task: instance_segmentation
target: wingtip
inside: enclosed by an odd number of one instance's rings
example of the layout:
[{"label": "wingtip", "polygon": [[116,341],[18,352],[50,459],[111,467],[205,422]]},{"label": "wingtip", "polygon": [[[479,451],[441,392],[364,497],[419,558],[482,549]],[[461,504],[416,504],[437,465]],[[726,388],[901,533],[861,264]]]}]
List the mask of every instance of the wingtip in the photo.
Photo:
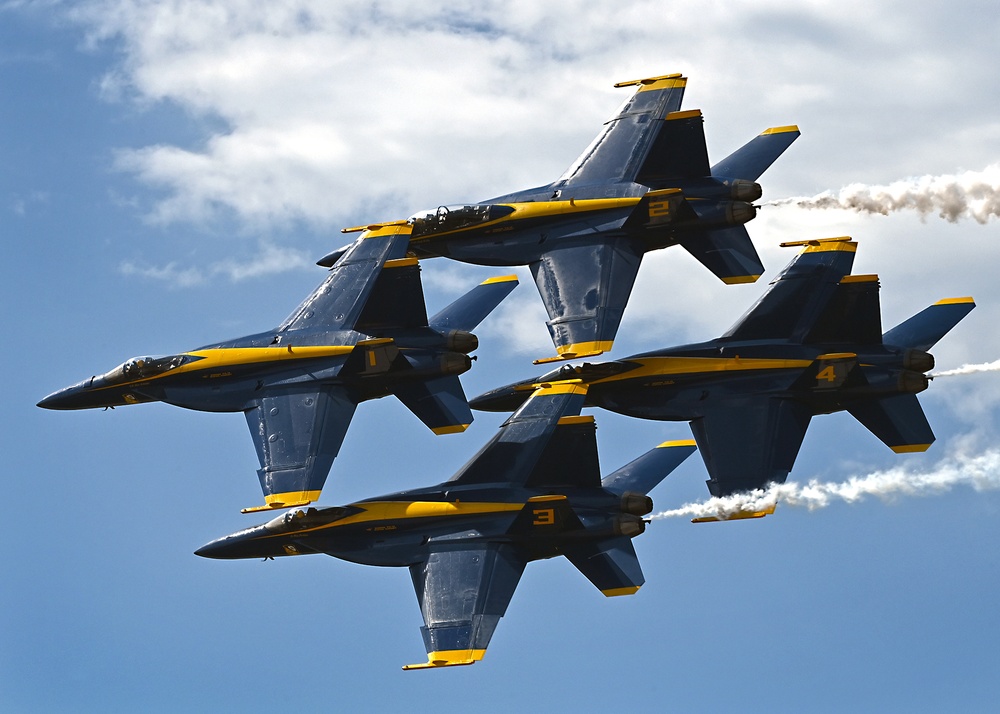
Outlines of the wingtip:
[{"label": "wingtip", "polygon": [[761,136],[786,133],[801,133],[797,125],[785,125],[787,126],[772,127],[761,132]]},{"label": "wingtip", "polygon": [[497,283],[511,282],[518,283],[519,281],[517,275],[511,274],[512,275],[497,276],[489,278],[480,283],[481,285],[485,285]]}]

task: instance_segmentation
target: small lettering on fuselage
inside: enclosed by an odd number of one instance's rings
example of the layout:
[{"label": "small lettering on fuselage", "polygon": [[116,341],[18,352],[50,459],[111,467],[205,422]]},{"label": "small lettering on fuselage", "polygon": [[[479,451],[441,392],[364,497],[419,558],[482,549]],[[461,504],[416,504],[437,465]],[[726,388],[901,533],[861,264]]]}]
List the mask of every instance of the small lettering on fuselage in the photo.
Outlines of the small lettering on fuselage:
[{"label": "small lettering on fuselage", "polygon": [[233,373],[230,371],[223,371],[225,372],[212,373],[208,375],[207,374],[207,378],[212,379],[222,377],[227,377],[232,376]]}]

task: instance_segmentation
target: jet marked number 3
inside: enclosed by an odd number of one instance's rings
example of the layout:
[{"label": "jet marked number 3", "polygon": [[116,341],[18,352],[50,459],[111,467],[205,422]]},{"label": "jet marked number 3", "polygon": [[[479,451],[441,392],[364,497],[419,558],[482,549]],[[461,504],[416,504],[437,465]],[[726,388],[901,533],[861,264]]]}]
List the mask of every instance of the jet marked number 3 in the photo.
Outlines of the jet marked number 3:
[{"label": "jet marked number 3", "polygon": [[536,526],[553,525],[555,522],[555,509],[535,509],[533,511],[534,519],[532,525]]}]

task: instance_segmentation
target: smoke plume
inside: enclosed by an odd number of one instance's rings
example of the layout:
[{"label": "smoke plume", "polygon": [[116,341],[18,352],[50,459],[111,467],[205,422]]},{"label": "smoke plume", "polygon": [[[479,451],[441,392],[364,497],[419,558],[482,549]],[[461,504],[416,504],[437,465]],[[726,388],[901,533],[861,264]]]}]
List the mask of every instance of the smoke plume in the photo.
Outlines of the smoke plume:
[{"label": "smoke plume", "polygon": [[834,193],[829,191],[810,197],[795,197],[771,201],[763,205],[782,206],[792,205],[812,209],[840,208],[863,213],[888,215],[891,211],[914,210],[925,216],[936,211],[941,218],[953,223],[971,217],[981,224],[986,224],[990,218],[1000,216],[1000,164],[994,164],[981,171],[969,171],[959,174],[911,178],[884,185],[851,184]]},{"label": "smoke plume", "polygon": [[682,517],[698,518],[707,517],[727,518],[736,514],[763,511],[780,503],[785,506],[802,507],[812,510],[824,508],[835,502],[855,503],[872,496],[888,501],[898,496],[923,496],[944,493],[959,485],[969,486],[978,491],[1000,489],[1000,449],[992,449],[977,455],[960,454],[941,461],[931,471],[912,471],[902,466],[861,476],[855,476],[843,482],[820,482],[814,479],[805,484],[796,483],[772,484],[766,489],[719,498],[713,497],[702,503],[693,503],[647,516],[651,519]]},{"label": "smoke plume", "polygon": [[944,371],[931,373],[929,376],[933,378],[965,375],[986,372],[1000,371],[1000,359],[989,363],[969,364],[965,364],[958,368]]}]

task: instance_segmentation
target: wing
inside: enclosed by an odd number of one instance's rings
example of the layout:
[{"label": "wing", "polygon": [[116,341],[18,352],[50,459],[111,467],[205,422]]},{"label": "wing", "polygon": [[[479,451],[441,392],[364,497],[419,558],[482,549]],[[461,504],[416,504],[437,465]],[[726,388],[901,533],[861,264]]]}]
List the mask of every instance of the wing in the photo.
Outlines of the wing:
[{"label": "wing", "polygon": [[[633,181],[647,163],[647,159],[665,125],[667,116],[680,108],[687,79],[678,74],[618,83],[615,87],[638,86],[637,90],[605,124],[603,130],[563,175],[560,180],[561,185],[578,185],[595,183]],[[706,158],[705,164],[706,174],[708,167]]]},{"label": "wing", "polygon": [[586,386],[569,383],[554,383],[539,387],[526,402],[503,424],[499,432],[466,464],[450,479],[449,483],[480,484],[523,485],[532,477],[562,417],[578,415],[585,399]]},{"label": "wing", "polygon": [[847,238],[825,240],[803,242],[807,246],[778,276],[771,284],[768,290],[755,304],[721,339],[726,340],[785,339],[803,343],[827,308],[843,279],[850,274],[857,245]]},{"label": "wing", "polygon": [[635,594],[644,582],[644,577],[630,537],[619,536],[592,543],[567,546],[564,550],[564,554],[605,596],[610,597]]},{"label": "wing", "polygon": [[463,388],[457,375],[448,375],[427,380],[402,381],[391,385],[392,393],[429,428],[437,435],[462,432],[472,423],[473,417]]},{"label": "wing", "polygon": [[392,224],[365,231],[359,238],[335,263],[326,279],[279,327],[279,331],[318,327],[331,330],[352,329],[361,315],[366,303],[380,276],[382,267],[388,260],[404,258],[412,228],[407,225]]},{"label": "wing", "polygon": [[354,413],[356,405],[343,390],[331,387],[308,391],[290,391],[262,396],[245,414],[261,467],[258,473],[266,505],[242,509],[247,512],[303,505],[318,499],[332,464],[339,451]]},{"label": "wing", "polygon": [[738,492],[761,488],[772,482],[783,483],[792,467],[812,416],[809,408],[789,399],[759,397],[723,402],[706,410],[704,416],[691,422],[691,427],[710,476],[707,483],[712,496],[723,497]]},{"label": "wing", "polygon": [[410,566],[410,573],[425,624],[421,630],[429,660],[425,663],[405,666],[402,669],[419,669],[470,664],[482,659],[497,624],[504,614],[516,588],[527,561],[510,544],[481,544],[467,549],[433,551],[425,562]]},{"label": "wing", "polygon": [[553,342],[560,356],[566,359],[596,355],[611,349],[641,262],[642,252],[631,239],[610,237],[598,242],[559,248],[545,253],[541,260],[530,264],[532,275],[549,316],[547,324]]}]

